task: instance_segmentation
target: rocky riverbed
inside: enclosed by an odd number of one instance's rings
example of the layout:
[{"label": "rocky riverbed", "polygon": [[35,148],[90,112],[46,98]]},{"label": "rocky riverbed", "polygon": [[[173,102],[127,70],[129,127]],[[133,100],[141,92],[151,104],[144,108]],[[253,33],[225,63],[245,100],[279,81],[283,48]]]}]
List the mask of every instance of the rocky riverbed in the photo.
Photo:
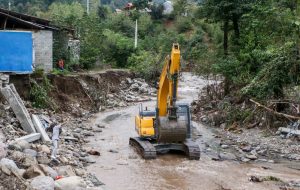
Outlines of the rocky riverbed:
[{"label": "rocky riverbed", "polygon": [[[30,143],[23,140],[15,140],[27,134],[21,127],[8,103],[2,98],[0,105],[0,170],[0,190],[25,189],[45,190],[58,189],[68,190],[81,189],[103,189],[100,186],[102,183],[96,176],[86,171],[86,167],[91,164],[96,162],[96,159],[100,158],[101,153],[93,149],[88,148],[84,148],[84,144],[89,142],[88,137],[102,134],[102,130],[107,126],[102,124],[95,125],[91,125],[87,122],[92,115],[95,107],[91,105],[90,109],[81,105],[82,101],[78,99],[77,103],[73,102],[73,106],[69,107],[69,112],[56,112],[46,109],[33,109],[30,102],[24,102],[30,113],[34,113],[49,122],[57,122],[62,124],[62,131],[60,135],[58,155],[56,160],[51,159],[52,144],[43,143],[41,140]],[[144,79],[136,78],[131,78],[131,75],[126,76],[114,83],[110,82],[110,84],[114,84],[113,89],[108,89],[105,93],[105,102],[98,102],[100,110],[111,109],[127,106],[137,102],[146,101],[150,100],[155,94],[156,90],[147,84]],[[81,80],[80,83],[85,90],[85,92],[94,102],[98,97],[94,94],[101,94],[91,90],[97,90],[96,86],[90,85]],[[52,137],[52,132],[50,129],[47,134]]]},{"label": "rocky riverbed", "polygon": [[[161,155],[155,160],[144,161],[128,144],[128,138],[137,135],[134,129],[134,117],[138,112],[138,105],[141,101],[149,109],[155,109],[155,89],[151,88],[143,79],[136,78],[132,75],[113,73],[120,78],[103,81],[104,76],[93,73],[92,76],[81,77],[79,81],[81,92],[76,93],[65,88],[57,87],[56,91],[65,94],[71,92],[65,111],[61,112],[54,112],[47,109],[34,109],[28,101],[26,105],[30,112],[44,117],[48,120],[63,123],[62,131],[60,135],[58,156],[56,161],[51,160],[52,144],[46,144],[40,141],[29,143],[23,141],[13,142],[16,138],[26,135],[8,104],[4,100],[0,105],[0,189],[67,189],[139,189],[143,188],[152,189],[206,189],[210,190],[225,189],[233,190],[246,189],[299,189],[300,184],[299,145],[297,139],[289,139],[258,127],[243,130],[239,127],[212,126],[209,115],[200,116],[200,122],[193,122],[193,138],[199,145],[201,149],[201,161],[190,161],[182,155],[175,154]],[[190,103],[198,99],[198,93],[208,82],[200,77],[184,72],[180,79],[178,94],[180,101]],[[95,114],[95,106],[90,106],[96,102],[96,110],[102,111]],[[52,137],[52,132],[48,130],[48,135]],[[104,92],[99,92],[101,86]],[[76,101],[75,96],[80,96]],[[193,115],[195,121],[197,116]]]}]

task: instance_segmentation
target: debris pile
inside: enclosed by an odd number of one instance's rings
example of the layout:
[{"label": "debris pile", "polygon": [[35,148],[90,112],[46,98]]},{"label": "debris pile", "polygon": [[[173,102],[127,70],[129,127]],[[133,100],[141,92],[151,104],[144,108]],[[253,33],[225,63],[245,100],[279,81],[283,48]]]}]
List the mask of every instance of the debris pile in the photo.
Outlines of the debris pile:
[{"label": "debris pile", "polygon": [[[220,85],[210,85],[201,90],[198,101],[193,102],[192,106],[193,112],[193,119],[201,122],[208,126],[213,127],[217,134],[215,137],[218,143],[218,150],[219,152],[217,158],[214,157],[215,160],[225,160],[223,159],[237,160],[241,162],[249,162],[253,161],[260,162],[267,162],[271,163],[278,162],[282,160],[287,160],[300,161],[299,126],[298,122],[294,122],[286,127],[284,127],[286,122],[285,118],[276,118],[277,114],[270,112],[264,108],[260,107],[253,101],[231,96],[224,97]],[[206,152],[211,152],[212,147],[206,147]]]},{"label": "debris pile", "polygon": [[[82,189],[101,189],[102,182],[95,175],[86,172],[85,167],[97,161],[94,159],[102,155],[96,150],[88,148],[84,148],[84,144],[88,142],[86,137],[95,135],[102,132],[106,125],[100,124],[95,126],[91,126],[86,122],[92,115],[89,109],[81,109],[80,100],[75,108],[71,108],[81,117],[74,117],[74,112],[68,113],[64,112],[58,113],[45,109],[34,109],[30,108],[28,112],[22,100],[18,100],[19,102],[18,106],[22,106],[25,111],[21,113],[17,112],[13,109],[10,101],[5,101],[3,97],[0,102],[0,189],[30,189],[45,190],[61,189],[65,190]],[[149,100],[149,97],[155,95],[155,90],[151,87],[142,79],[136,79],[126,78],[113,87],[118,90],[106,89],[104,98],[105,104],[100,103],[99,105],[103,105],[103,109],[108,108],[123,106],[136,102]],[[94,86],[81,81],[80,83],[85,90],[87,96],[94,102],[97,94],[102,94],[95,90]],[[24,119],[33,126],[33,131],[26,131],[22,123]],[[17,114],[26,115],[21,121]],[[26,103],[26,107],[30,107],[30,103]]]}]

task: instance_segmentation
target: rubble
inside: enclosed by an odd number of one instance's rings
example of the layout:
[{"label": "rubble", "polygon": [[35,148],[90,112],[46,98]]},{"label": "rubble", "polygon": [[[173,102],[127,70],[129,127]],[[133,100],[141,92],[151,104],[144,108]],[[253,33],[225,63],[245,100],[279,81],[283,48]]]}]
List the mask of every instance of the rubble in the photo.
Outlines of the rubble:
[{"label": "rubble", "polygon": [[[91,115],[92,108],[88,110],[81,107],[80,102],[77,104],[72,104],[72,112],[55,113],[45,109],[34,109],[30,108],[28,112],[24,105],[30,107],[30,102],[23,102],[20,97],[15,96],[14,100],[0,102],[0,160],[0,179],[4,178],[7,179],[7,183],[15,183],[15,186],[9,186],[13,189],[86,189],[87,185],[91,189],[96,186],[100,189],[103,184],[95,175],[86,172],[85,166],[96,162],[95,157],[101,155],[101,151],[90,148],[85,149],[81,147],[88,141],[86,137],[94,136],[96,133],[100,133],[108,127],[107,124],[99,123],[98,125],[92,126],[85,123]],[[103,110],[109,108],[128,106],[133,103],[150,100],[155,94],[156,90],[148,85],[143,79],[120,78],[120,83],[116,86],[110,87],[105,95],[95,92],[95,88],[84,80],[80,82],[85,91],[92,101]],[[26,113],[20,118],[13,105],[21,102]],[[60,122],[62,130],[58,133],[53,131],[49,125],[54,122],[62,121],[62,117],[65,122]],[[33,127],[31,131],[24,127],[24,116],[27,120],[27,124]],[[6,85],[11,88],[10,93],[16,92],[12,85]],[[57,141],[57,146],[50,146],[51,141]],[[121,161],[117,164],[124,165],[129,164]],[[8,184],[0,183],[0,189]],[[119,151],[111,149],[110,152],[115,153]],[[28,117],[30,112],[32,118]],[[99,100],[102,103],[98,104]]]}]

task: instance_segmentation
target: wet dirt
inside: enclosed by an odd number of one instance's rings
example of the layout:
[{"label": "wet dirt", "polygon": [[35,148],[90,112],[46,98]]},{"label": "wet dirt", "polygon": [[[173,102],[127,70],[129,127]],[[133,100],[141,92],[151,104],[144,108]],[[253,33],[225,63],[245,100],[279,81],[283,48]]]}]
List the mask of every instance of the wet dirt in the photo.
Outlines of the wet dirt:
[{"label": "wet dirt", "polygon": [[[90,142],[85,146],[93,148],[101,153],[101,157],[95,157],[96,163],[87,167],[88,171],[93,173],[105,184],[104,189],[111,190],[133,190],[137,189],[160,190],[216,190],[220,189],[237,190],[255,190],[280,189],[276,182],[270,182],[254,183],[249,181],[250,175],[269,176],[277,177],[286,182],[300,180],[300,171],[289,167],[285,164],[257,163],[249,163],[245,164],[234,161],[212,161],[212,153],[206,152],[201,152],[201,158],[198,162],[189,160],[183,155],[173,154],[161,155],[155,160],[143,160],[128,143],[130,137],[138,136],[134,129],[134,117],[138,112],[139,105],[135,105],[124,108],[102,112],[98,114],[90,121],[92,125],[103,122],[106,126],[101,133],[89,138]],[[190,102],[198,97],[198,92],[207,82],[198,77],[188,73],[183,73],[178,87],[179,101],[186,102]],[[201,149],[209,145],[213,150],[213,154],[218,151],[218,140],[214,136],[214,131],[210,128],[198,123],[193,122],[193,138],[198,142]],[[143,106],[153,110],[155,106],[155,101],[143,102]]]}]

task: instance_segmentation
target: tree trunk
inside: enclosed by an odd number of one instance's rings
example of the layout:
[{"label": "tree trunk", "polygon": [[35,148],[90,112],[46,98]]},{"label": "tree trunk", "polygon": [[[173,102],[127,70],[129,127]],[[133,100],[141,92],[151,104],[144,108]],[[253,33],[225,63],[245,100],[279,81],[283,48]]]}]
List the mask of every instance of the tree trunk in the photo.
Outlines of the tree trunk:
[{"label": "tree trunk", "polygon": [[240,37],[239,22],[238,24],[239,19],[236,17],[235,17],[232,19],[234,30],[236,40],[237,42]]},{"label": "tree trunk", "polygon": [[[224,52],[224,56],[225,60],[228,55],[228,40],[229,26],[229,22],[228,20],[224,20],[224,37],[223,42]],[[224,83],[224,94],[225,96],[229,94],[230,88],[230,81],[227,76],[225,76]]]},{"label": "tree trunk", "polygon": [[228,54],[228,40],[229,26],[229,22],[230,21],[226,20],[224,22],[224,36],[223,43],[224,51],[224,55],[227,56]]}]

